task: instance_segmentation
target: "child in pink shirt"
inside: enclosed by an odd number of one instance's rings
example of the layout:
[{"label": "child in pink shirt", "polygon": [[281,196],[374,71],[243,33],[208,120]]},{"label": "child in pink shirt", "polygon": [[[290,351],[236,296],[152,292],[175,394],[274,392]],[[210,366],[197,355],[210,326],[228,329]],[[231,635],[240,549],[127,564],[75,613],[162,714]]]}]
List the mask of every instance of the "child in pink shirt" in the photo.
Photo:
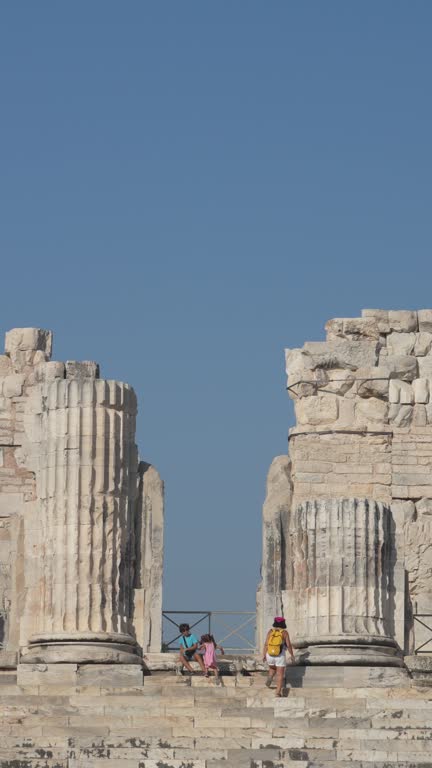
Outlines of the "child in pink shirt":
[{"label": "child in pink shirt", "polygon": [[224,653],[224,649],[216,643],[213,636],[209,634],[204,634],[200,640],[200,651],[203,655],[203,659],[205,668],[205,677],[210,678],[210,670],[213,670],[215,674],[215,681],[218,686],[220,683],[220,677],[216,654],[216,650],[220,650],[223,655]]}]

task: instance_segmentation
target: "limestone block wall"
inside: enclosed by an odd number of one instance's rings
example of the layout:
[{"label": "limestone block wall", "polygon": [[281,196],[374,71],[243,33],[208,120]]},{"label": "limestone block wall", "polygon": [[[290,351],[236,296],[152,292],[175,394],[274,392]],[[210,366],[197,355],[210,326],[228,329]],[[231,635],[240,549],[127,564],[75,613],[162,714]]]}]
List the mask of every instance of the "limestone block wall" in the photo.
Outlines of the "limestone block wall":
[{"label": "limestone block wall", "polygon": [[[99,367],[95,362],[51,361],[52,333],[38,328],[14,329],[6,334],[5,354],[0,356],[0,667],[15,666],[19,654],[23,659],[74,660],[126,661],[139,656],[152,624],[154,643],[151,650],[160,650],[161,613],[159,608],[162,583],[163,533],[163,485],[154,491],[154,507],[158,509],[158,525],[153,527],[150,513],[139,501],[139,462],[135,441],[136,396],[127,384],[99,379]],[[143,600],[138,587],[142,577],[143,560],[141,553],[143,537],[153,549],[154,576]]]},{"label": "limestone block wall", "polygon": [[[432,529],[430,524],[432,511],[432,310],[407,311],[363,310],[361,318],[337,318],[326,323],[327,341],[305,343],[301,349],[286,350],[288,391],[294,402],[296,422],[289,435],[289,454],[292,486],[288,517],[284,526],[289,528],[301,509],[319,502],[349,500],[354,504],[362,500],[390,517],[384,539],[390,538],[394,554],[391,558],[392,585],[384,622],[402,649],[409,653],[425,639],[425,632],[412,615],[420,613],[432,613]],[[288,574],[278,587],[287,594],[294,582],[289,573],[296,556],[289,541],[286,547]],[[336,538],[345,553],[346,535],[340,531]]]}]

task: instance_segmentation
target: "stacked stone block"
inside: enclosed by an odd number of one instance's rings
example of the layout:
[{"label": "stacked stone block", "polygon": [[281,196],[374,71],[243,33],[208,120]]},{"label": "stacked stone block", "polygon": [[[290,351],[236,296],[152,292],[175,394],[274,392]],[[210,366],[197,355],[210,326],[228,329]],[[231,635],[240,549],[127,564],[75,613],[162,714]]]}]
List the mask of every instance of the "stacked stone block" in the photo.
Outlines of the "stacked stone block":
[{"label": "stacked stone block", "polygon": [[100,665],[88,665],[74,670],[72,665],[43,665],[37,670],[21,667],[16,680],[0,678],[2,713],[0,724],[0,765],[4,768],[270,768],[402,768],[430,768],[432,693],[413,684],[405,670],[360,668],[291,668],[288,673],[286,697],[275,698],[274,691],[265,688],[265,673],[223,676],[223,686],[217,687],[200,676],[184,679],[162,672],[143,677],[140,668],[120,665],[115,669]]},{"label": "stacked stone block", "polygon": [[[285,493],[287,511],[282,522],[278,523],[279,509],[267,509],[266,516],[278,530],[290,530],[282,560],[285,564],[275,589],[279,602],[293,618],[294,635],[300,625],[298,640],[302,646],[303,615],[309,611],[311,589],[321,594],[323,601],[316,618],[316,626],[333,626],[339,622],[340,630],[332,640],[343,644],[349,634],[343,627],[351,622],[365,626],[379,620],[381,637],[393,640],[403,652],[410,653],[427,639],[427,630],[414,618],[419,614],[432,614],[432,530],[429,516],[432,512],[432,310],[407,311],[363,310],[361,318],[337,318],[326,323],[327,341],[305,343],[303,348],[286,350],[288,391],[294,402],[296,422],[289,435],[290,491]],[[321,526],[330,543],[324,557],[328,567],[328,577],[314,575],[299,593],[297,572],[304,559],[307,567],[316,555],[305,555],[298,537],[314,538],[318,532],[303,530],[301,510],[310,508],[328,515],[328,521]],[[386,520],[381,546],[365,555],[366,569],[363,575],[353,566],[361,560],[362,548],[377,528],[369,516],[360,532],[354,511],[364,504],[370,510],[380,509],[380,519]],[[353,603],[335,605],[336,597],[344,587],[344,574],[351,564],[354,569],[353,587],[364,596],[352,613]],[[265,601],[263,594],[273,589],[269,575],[274,568],[272,548],[264,538],[263,578],[258,602]],[[333,595],[333,607],[324,608],[331,591]],[[371,589],[373,594],[374,611],[366,595]],[[339,660],[347,659],[350,654],[344,651]],[[261,610],[258,624],[265,624]],[[334,526],[334,514],[341,523]]]},{"label": "stacked stone block", "polygon": [[93,361],[52,362],[52,332],[26,327],[6,333],[5,354],[0,356],[0,667],[15,667],[20,656],[22,662],[43,661],[69,662],[90,661],[140,663],[142,652],[161,650],[161,587],[163,527],[163,485],[153,466],[139,462],[135,441],[136,396],[129,384],[99,379],[99,366]]}]

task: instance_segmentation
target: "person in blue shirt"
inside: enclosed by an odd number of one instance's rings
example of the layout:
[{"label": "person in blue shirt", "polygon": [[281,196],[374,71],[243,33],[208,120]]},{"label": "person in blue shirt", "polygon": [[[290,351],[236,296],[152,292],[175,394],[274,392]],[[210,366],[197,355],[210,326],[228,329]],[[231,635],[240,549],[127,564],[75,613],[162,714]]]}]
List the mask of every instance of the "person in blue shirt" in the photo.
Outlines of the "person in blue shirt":
[{"label": "person in blue shirt", "polygon": [[182,674],[184,666],[191,674],[193,671],[190,661],[194,660],[198,663],[204,675],[206,672],[202,656],[198,651],[199,645],[198,638],[190,631],[190,627],[187,623],[179,624],[179,630],[181,634],[179,653],[179,664],[177,668],[178,673]]}]

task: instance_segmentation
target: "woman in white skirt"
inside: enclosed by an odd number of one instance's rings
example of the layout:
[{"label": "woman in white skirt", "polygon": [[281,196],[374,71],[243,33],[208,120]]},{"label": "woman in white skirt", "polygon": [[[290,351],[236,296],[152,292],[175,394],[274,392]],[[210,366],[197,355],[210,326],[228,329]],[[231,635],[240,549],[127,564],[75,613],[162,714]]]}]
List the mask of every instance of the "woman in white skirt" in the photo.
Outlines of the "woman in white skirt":
[{"label": "woman in white skirt", "polygon": [[286,665],[286,651],[287,649],[293,662],[294,660],[294,653],[288,632],[286,628],[286,623],[284,617],[275,617],[273,627],[269,630],[267,634],[263,651],[263,661],[266,661],[269,667],[269,675],[265,685],[270,688],[275,675],[276,675],[276,697],[282,696],[282,690],[284,682]]}]

